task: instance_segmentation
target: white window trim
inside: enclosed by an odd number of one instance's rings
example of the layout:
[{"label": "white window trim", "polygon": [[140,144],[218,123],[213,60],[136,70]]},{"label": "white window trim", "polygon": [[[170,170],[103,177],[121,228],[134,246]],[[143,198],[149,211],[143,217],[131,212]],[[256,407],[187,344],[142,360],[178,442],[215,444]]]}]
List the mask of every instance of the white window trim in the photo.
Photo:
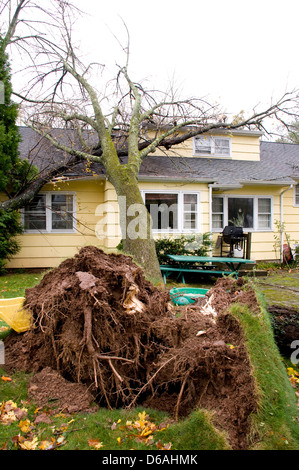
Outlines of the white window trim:
[{"label": "white window trim", "polygon": [[[223,224],[224,224],[222,228],[212,228],[212,232],[217,233],[221,233],[225,227],[229,224],[228,217],[228,198],[238,198],[253,199],[253,211],[254,217],[253,224],[253,228],[244,228],[244,231],[249,232],[273,232],[273,196],[269,195],[246,195],[230,194],[225,195],[213,195],[213,198],[219,197],[223,198]],[[271,208],[271,222],[269,228],[258,228],[258,199],[270,199]]]},{"label": "white window trim", "polygon": [[[204,157],[225,158],[231,158],[232,156],[232,140],[230,137],[214,136],[209,136],[200,135],[193,137],[193,156]],[[198,138],[205,138],[205,137],[209,138],[211,142],[211,153],[198,153],[196,150],[195,140]],[[229,155],[227,155],[219,154],[215,153],[215,139],[220,139],[225,140],[229,142]]]},{"label": "white window trim", "polygon": [[[24,228],[24,233],[27,234],[71,234],[77,232],[77,228],[76,207],[77,207],[76,200],[76,193],[68,191],[50,191],[52,192],[46,191],[48,192],[39,192],[38,195],[46,195],[46,230],[25,230]],[[60,229],[56,230],[51,228],[52,226],[52,215],[51,202],[51,198],[53,194],[68,195],[73,196],[73,229]],[[24,210],[22,210],[21,218],[23,227],[24,225]]]},{"label": "white window trim", "polygon": [[[157,194],[161,193],[166,194],[178,194],[178,229],[152,229],[153,234],[174,234],[197,233],[201,233],[201,214],[200,195],[200,191],[189,191],[167,190],[162,189],[158,190],[149,190],[145,190],[141,190],[141,194],[145,204],[145,194]],[[184,194],[197,194],[197,214],[196,229],[185,229],[184,226],[184,209],[183,211],[184,203]]]},{"label": "white window trim", "polygon": [[295,207],[299,207],[299,203],[296,203],[296,191],[298,196],[299,196],[299,184],[298,182],[295,186],[294,184],[293,193],[293,206]]}]

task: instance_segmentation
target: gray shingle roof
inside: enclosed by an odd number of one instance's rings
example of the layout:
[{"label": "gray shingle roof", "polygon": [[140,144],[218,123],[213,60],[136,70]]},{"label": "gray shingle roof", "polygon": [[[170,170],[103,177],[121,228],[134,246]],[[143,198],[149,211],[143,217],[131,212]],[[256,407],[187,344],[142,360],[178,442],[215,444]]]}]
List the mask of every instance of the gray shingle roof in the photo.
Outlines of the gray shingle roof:
[{"label": "gray shingle roof", "polygon": [[[140,180],[192,181],[197,182],[203,181],[220,185],[257,184],[264,182],[271,184],[285,184],[294,183],[299,177],[299,145],[282,143],[260,141],[260,161],[248,161],[225,159],[194,157],[190,158],[161,156],[149,156],[144,159],[140,171]],[[56,149],[45,139],[41,139],[32,129],[20,127],[22,139],[20,146],[20,154],[22,158],[27,158],[40,168],[44,168],[60,162],[65,162],[69,157],[61,151]],[[69,177],[86,177],[85,163],[81,163],[72,168],[68,174]],[[93,164],[91,169],[99,175],[104,175],[104,168],[99,164]],[[71,139],[74,137],[67,131],[56,130],[64,133],[64,139]],[[126,163],[126,158],[121,158],[122,163]]]},{"label": "gray shingle roof", "polygon": [[294,178],[299,180],[299,145],[262,141],[260,144],[260,161],[249,161],[213,158],[199,158],[195,157],[188,159],[180,157],[175,157],[171,158],[159,156],[152,156],[145,159],[142,165],[140,173],[140,177],[145,179],[150,176],[157,179],[170,178],[174,180],[207,181],[221,185],[231,185],[255,183],[259,184],[266,181],[270,184],[289,183],[294,183]]}]

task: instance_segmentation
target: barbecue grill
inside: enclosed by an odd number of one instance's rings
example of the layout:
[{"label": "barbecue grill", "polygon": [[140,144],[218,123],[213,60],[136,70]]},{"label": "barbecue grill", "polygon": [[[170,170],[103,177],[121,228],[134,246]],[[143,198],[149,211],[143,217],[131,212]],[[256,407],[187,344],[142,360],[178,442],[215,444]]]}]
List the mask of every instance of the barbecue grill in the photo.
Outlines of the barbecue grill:
[{"label": "barbecue grill", "polygon": [[244,239],[246,236],[243,232],[243,228],[238,226],[229,225],[224,228],[222,233],[223,239],[223,240],[226,244],[230,246],[229,250],[229,254],[231,257],[236,255],[237,252],[237,257],[243,257]]}]

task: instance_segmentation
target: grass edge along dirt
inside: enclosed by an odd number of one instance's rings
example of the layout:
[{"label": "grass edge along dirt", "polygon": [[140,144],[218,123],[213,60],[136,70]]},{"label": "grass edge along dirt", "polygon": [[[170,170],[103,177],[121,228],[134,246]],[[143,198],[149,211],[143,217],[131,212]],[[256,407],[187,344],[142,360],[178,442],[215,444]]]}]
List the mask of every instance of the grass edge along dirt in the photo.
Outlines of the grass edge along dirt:
[{"label": "grass edge along dirt", "polygon": [[[179,422],[173,422],[166,413],[150,409],[144,409],[140,407],[131,410],[119,409],[110,410],[103,408],[93,413],[80,413],[65,417],[62,412],[50,417],[51,424],[41,424],[34,426],[34,421],[39,412],[44,414],[45,410],[37,410],[35,404],[28,401],[27,390],[27,384],[32,374],[26,374],[22,372],[17,372],[11,377],[11,381],[0,381],[0,403],[11,400],[21,408],[26,407],[28,411],[27,418],[33,426],[32,435],[38,438],[39,443],[54,440],[53,436],[65,437],[63,445],[56,450],[91,450],[90,441],[101,443],[100,450],[162,450],[170,445],[171,450],[226,450],[230,449],[224,434],[216,430],[212,423],[212,415],[204,410],[196,410],[187,418]],[[9,425],[3,425],[0,421],[0,449],[13,450],[20,449],[15,444],[17,436],[27,436],[20,428],[20,421],[17,420]],[[139,420],[140,414],[144,416],[146,412],[149,422],[159,425],[160,431],[154,432],[152,444],[147,444],[145,439],[138,440],[138,432],[130,430],[127,422]],[[0,378],[5,376],[5,370],[0,368]]]},{"label": "grass edge along dirt", "polygon": [[248,306],[235,304],[230,307],[231,314],[240,321],[245,337],[245,342],[249,355],[258,396],[258,411],[251,416],[251,430],[249,435],[248,447],[253,450],[299,450],[299,416],[295,391],[291,384],[274,338],[270,317],[266,307],[266,302],[262,293],[255,287],[256,294],[260,305],[259,315],[253,314]]}]

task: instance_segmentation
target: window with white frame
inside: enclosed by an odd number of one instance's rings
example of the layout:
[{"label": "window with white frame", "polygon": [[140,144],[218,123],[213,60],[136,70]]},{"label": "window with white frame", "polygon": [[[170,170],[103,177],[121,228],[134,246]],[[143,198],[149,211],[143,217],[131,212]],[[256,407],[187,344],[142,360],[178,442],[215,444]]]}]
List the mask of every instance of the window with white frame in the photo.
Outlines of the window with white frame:
[{"label": "window with white frame", "polygon": [[213,229],[223,229],[224,227],[224,202],[223,197],[213,197],[212,200],[212,225]]},{"label": "window with white frame", "polygon": [[203,136],[195,136],[193,140],[194,151],[194,155],[199,156],[204,156],[225,157],[231,157],[231,138],[227,137]]},{"label": "window with white frame", "polygon": [[33,199],[30,204],[23,208],[23,224],[25,232],[73,232],[75,229],[75,198],[74,194],[58,192],[53,193],[49,192],[36,195]]},{"label": "window with white frame", "polygon": [[154,232],[199,232],[199,192],[185,192],[175,191],[171,192],[149,191],[143,191],[144,202],[152,218],[152,228]]},{"label": "window with white frame", "polygon": [[222,231],[225,226],[230,225],[240,226],[249,231],[265,231],[272,230],[273,222],[273,208],[272,197],[258,196],[234,196],[226,195],[224,196],[213,196],[212,201],[212,227],[214,231]]},{"label": "window with white frame", "polygon": [[294,187],[294,206],[299,206],[299,183],[297,183]]}]

